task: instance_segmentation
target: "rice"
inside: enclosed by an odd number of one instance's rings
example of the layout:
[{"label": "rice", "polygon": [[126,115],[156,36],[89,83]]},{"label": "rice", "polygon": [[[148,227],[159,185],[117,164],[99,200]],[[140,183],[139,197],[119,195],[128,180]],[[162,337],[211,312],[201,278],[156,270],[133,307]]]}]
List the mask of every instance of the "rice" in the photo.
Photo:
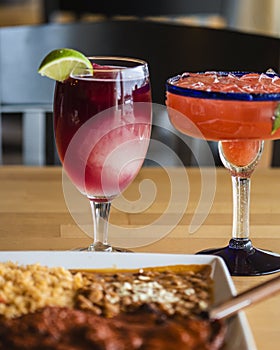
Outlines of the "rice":
[{"label": "rice", "polygon": [[194,315],[207,308],[212,299],[212,280],[210,276],[211,269],[209,265],[193,266],[191,270],[179,265],[161,268],[151,268],[127,271],[116,270],[108,271],[73,271],[60,267],[49,267],[38,264],[22,265],[12,262],[0,262],[0,316],[11,319],[35,312],[46,307],[64,307],[90,311],[106,317],[111,317],[121,312],[128,312],[138,308],[144,304],[151,304],[168,315]]},{"label": "rice", "polygon": [[25,265],[21,265],[11,262],[0,263],[0,314],[8,318],[13,318],[30,313],[47,306],[73,307],[74,296],[77,290],[83,286],[83,279],[80,272],[73,274],[68,270],[61,267],[56,267],[52,268],[43,266],[39,264]]}]

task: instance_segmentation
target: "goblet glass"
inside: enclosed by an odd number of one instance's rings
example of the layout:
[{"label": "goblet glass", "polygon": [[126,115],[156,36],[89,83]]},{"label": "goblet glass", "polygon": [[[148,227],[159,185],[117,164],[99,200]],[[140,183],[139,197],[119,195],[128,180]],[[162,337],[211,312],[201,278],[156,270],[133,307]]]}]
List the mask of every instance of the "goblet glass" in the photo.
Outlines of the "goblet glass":
[{"label": "goblet glass", "polygon": [[122,192],[133,180],[139,171],[144,161],[150,140],[152,111],[151,106],[151,91],[148,66],[146,62],[137,59],[117,57],[91,57],[92,69],[75,67],[68,80],[56,84],[54,99],[54,130],[57,150],[64,169],[71,181],[82,194],[88,197],[91,207],[93,219],[93,243],[84,250],[95,251],[121,251],[126,249],[113,247],[108,241],[108,220],[112,200]]},{"label": "goblet glass", "polygon": [[168,113],[172,124],[183,133],[197,138],[218,141],[219,154],[223,164],[230,172],[232,178],[233,194],[233,219],[232,236],[227,247],[205,250],[199,253],[212,254],[221,256],[227,264],[229,270],[232,275],[259,275],[280,271],[280,255],[259,249],[254,247],[249,236],[250,178],[261,156],[263,147],[263,140],[280,138],[279,120],[280,116],[280,77],[272,71],[265,74],[238,72],[202,72],[200,73],[185,73],[169,79],[166,84]]}]

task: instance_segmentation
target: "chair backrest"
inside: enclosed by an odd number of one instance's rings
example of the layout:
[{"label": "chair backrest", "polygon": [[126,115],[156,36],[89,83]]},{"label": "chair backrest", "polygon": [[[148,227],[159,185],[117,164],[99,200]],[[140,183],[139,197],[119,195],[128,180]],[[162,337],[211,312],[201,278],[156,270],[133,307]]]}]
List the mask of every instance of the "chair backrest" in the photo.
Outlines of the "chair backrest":
[{"label": "chair backrest", "polygon": [[249,70],[264,71],[270,67],[279,72],[280,52],[280,39],[256,35],[239,33],[227,30],[221,30],[139,20],[137,21],[109,21],[63,24],[49,24],[37,26],[27,26],[0,28],[0,108],[4,111],[20,110],[22,107],[33,111],[37,109],[51,110],[54,83],[49,79],[40,77],[37,72],[38,65],[43,57],[52,49],[62,47],[71,47],[81,51],[88,55],[116,55],[136,57],[144,59],[149,62],[152,83],[153,101],[160,104],[164,104],[165,98],[165,82],[168,77],[185,71],[216,70]]},{"label": "chair backrest", "polygon": [[270,68],[279,71],[280,45],[280,40],[276,38],[241,33],[225,30],[220,30],[163,23],[140,21],[101,21],[92,23],[50,24],[39,26],[25,26],[5,28],[0,28],[0,78],[1,104],[51,103],[53,82],[47,79],[42,79],[37,73],[38,64],[47,52],[57,47],[70,47],[78,49],[88,55],[116,55],[133,56],[145,59],[149,62],[154,89],[153,93],[155,102],[164,103],[164,84],[167,77],[186,70],[192,71],[203,70],[253,70],[262,71]]}]

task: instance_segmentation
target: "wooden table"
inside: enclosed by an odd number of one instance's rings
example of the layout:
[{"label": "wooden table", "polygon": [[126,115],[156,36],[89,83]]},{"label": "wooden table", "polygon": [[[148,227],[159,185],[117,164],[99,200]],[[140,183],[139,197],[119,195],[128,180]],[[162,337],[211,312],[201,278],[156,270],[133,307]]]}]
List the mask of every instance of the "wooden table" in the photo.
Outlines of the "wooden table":
[{"label": "wooden table", "polygon": [[[202,174],[198,168],[168,168],[164,170],[157,168],[143,168],[138,176],[126,192],[122,200],[118,200],[112,210],[110,232],[112,239],[120,244],[127,244],[136,251],[143,252],[184,253],[194,253],[201,249],[226,245],[231,235],[232,208],[231,203],[231,180],[226,170],[202,168]],[[0,170],[0,250],[65,250],[89,244],[91,240],[78,226],[69,212],[64,200],[62,185],[61,168],[55,167],[10,167],[2,166]],[[251,237],[256,246],[280,253],[280,170],[258,168],[252,178],[251,213]],[[259,350],[278,350],[280,329],[280,295],[276,295],[268,300],[249,308],[246,313]],[[260,277],[233,277],[234,282],[239,292],[275,276],[269,275]],[[203,206],[196,218],[198,226],[194,233],[190,233],[190,223],[194,216],[203,187]],[[73,214],[75,219],[89,215],[81,210],[80,215]]]}]

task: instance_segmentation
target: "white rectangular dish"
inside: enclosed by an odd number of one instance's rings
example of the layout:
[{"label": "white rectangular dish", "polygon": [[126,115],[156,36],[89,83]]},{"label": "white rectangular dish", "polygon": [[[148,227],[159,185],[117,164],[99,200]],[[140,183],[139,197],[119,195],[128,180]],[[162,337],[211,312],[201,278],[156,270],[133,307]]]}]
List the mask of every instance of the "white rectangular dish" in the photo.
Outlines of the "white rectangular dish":
[{"label": "white rectangular dish", "polygon": [[[212,269],[212,277],[214,281],[214,302],[217,303],[227,299],[236,294],[234,284],[222,259],[213,256],[203,255],[164,254],[140,253],[100,253],[69,251],[56,251],[52,252],[44,251],[8,251],[4,252],[0,252],[0,262],[4,262],[11,261],[26,265],[36,263],[50,267],[59,266],[69,269],[88,269],[111,268],[132,269],[137,268],[173,265],[191,265],[204,264],[211,265]],[[247,350],[256,350],[255,343],[251,331],[244,313],[241,312],[229,321],[229,327],[224,350],[234,350],[238,349]]]}]

